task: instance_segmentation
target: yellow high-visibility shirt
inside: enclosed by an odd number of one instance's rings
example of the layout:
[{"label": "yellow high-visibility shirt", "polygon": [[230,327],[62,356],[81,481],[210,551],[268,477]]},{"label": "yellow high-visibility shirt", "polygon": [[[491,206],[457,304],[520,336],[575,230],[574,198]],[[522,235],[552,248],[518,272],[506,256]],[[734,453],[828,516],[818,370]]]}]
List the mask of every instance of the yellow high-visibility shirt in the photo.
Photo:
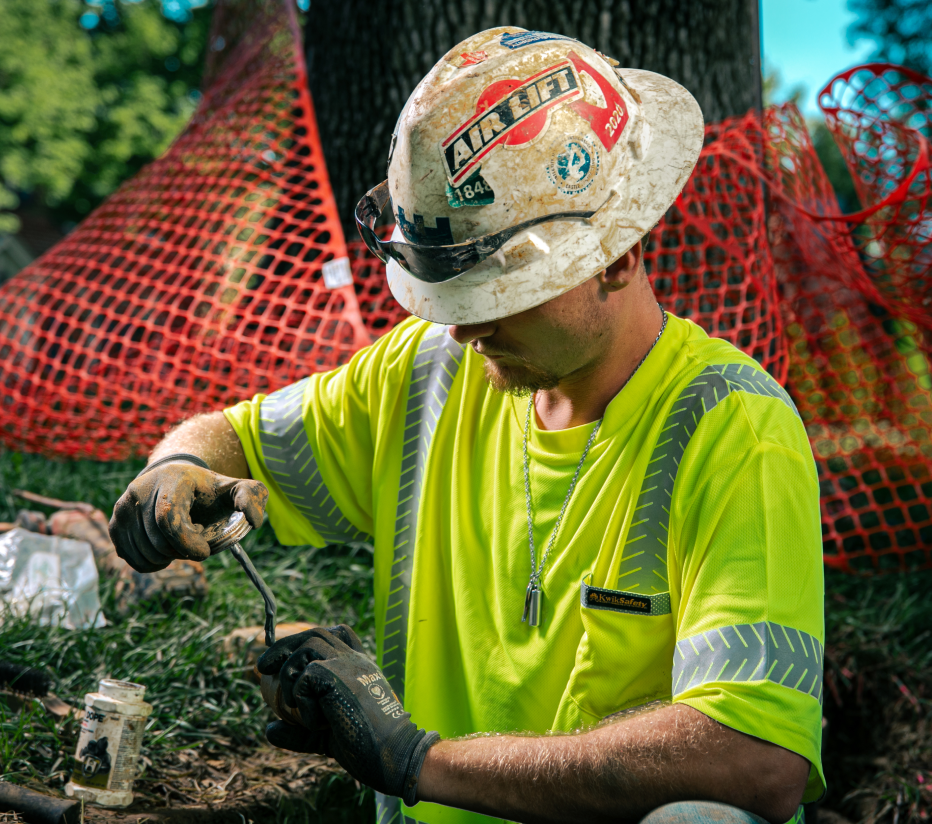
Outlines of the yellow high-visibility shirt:
[{"label": "yellow high-visibility shirt", "polygon": [[[797,752],[812,764],[805,800],[816,799],[825,789],[820,757],[824,621],[819,492],[815,465],[803,425],[789,396],[757,363],[728,343],[708,337],[697,325],[670,315],[665,331],[638,371],[607,407],[544,569],[541,626],[534,628],[520,621],[531,568],[522,460],[522,439],[528,400],[492,391],[485,380],[482,356],[453,342],[444,328],[411,318],[340,368],[225,410],[244,447],[252,476],[269,487],[268,515],[280,541],[293,545],[368,538],[374,545],[376,630],[379,663],[416,723],[447,738],[478,732],[576,730],[614,713],[661,698],[689,705],[725,725]],[[537,558],[544,551],[593,425],[541,432],[533,416],[529,442],[530,484]],[[399,813],[430,824],[475,824],[486,817],[422,802],[408,811],[397,799],[380,799],[380,824]]]}]

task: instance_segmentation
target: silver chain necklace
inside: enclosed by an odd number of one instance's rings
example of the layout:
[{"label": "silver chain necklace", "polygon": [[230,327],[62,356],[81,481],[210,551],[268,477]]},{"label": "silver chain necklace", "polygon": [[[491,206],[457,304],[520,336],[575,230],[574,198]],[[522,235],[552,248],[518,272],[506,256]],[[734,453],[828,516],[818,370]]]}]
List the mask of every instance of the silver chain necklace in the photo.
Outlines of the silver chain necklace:
[{"label": "silver chain necklace", "polygon": [[[556,540],[557,534],[585,461],[604,418],[598,419],[589,437],[577,466],[545,551],[541,558],[540,565],[536,563],[533,520],[529,478],[529,466],[528,445],[530,424],[536,392],[529,399],[523,439],[523,467],[531,566],[530,578],[526,593],[522,622],[526,622],[533,627],[539,626],[542,595],[540,584],[543,571]],[[618,392],[623,389],[642,365],[659,340],[666,326],[667,314],[661,306],[662,322],[660,331],[649,349]]]}]

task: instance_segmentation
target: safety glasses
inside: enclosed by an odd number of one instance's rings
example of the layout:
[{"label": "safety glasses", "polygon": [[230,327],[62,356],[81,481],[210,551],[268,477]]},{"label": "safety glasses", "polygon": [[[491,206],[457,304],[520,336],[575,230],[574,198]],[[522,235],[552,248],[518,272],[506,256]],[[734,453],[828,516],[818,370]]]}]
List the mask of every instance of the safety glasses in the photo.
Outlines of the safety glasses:
[{"label": "safety glasses", "polygon": [[387,263],[389,258],[396,260],[406,271],[419,280],[429,283],[441,283],[457,278],[493,254],[518,232],[545,222],[566,219],[588,219],[594,215],[595,211],[577,211],[554,213],[529,220],[495,233],[485,235],[462,243],[449,245],[427,245],[380,239],[373,228],[376,221],[390,201],[388,181],[386,180],[365,194],[356,206],[355,217],[361,237],[370,251],[383,262]]}]

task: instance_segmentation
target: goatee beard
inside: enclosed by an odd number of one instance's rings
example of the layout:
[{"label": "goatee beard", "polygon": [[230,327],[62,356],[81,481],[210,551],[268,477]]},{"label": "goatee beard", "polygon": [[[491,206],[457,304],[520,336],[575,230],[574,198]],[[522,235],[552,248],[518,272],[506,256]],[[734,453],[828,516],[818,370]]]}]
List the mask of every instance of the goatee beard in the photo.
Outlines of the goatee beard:
[{"label": "goatee beard", "polygon": [[486,360],[485,367],[485,376],[490,386],[496,391],[517,397],[526,397],[537,391],[553,389],[559,384],[559,376],[553,373],[535,366],[525,361],[519,364],[511,365],[502,364],[498,361]]}]

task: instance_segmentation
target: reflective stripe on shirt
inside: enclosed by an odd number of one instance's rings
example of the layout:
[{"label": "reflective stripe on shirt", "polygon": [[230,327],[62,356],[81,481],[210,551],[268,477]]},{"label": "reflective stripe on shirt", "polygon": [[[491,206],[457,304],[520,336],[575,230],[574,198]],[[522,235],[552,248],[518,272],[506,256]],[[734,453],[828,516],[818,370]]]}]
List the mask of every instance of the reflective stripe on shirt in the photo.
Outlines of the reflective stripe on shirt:
[{"label": "reflective stripe on shirt", "polygon": [[669,413],[653,451],[637,502],[633,522],[629,530],[617,580],[618,590],[643,595],[668,591],[667,550],[672,494],[680,462],[700,419],[733,392],[740,391],[779,399],[798,415],[795,405],[784,389],[767,373],[750,365],[728,364],[708,366],[683,390]]},{"label": "reflective stripe on shirt", "polygon": [[382,669],[400,700],[404,701],[405,666],[411,577],[418,513],[427,458],[433,435],[463,355],[463,348],[450,337],[446,327],[436,327],[428,332],[422,340],[414,360],[409,388],[403,437],[403,451],[394,545],[382,657]]},{"label": "reflective stripe on shirt", "polygon": [[[447,334],[447,327],[437,327],[426,334],[420,343],[413,365],[406,410],[401,476],[397,509],[395,539],[382,657],[382,669],[393,689],[403,704],[411,576],[421,490],[431,441],[463,356],[463,348]],[[401,799],[376,793],[377,824],[399,824],[402,818],[406,824],[419,824],[416,820],[402,814]]]},{"label": "reflective stripe on shirt", "polygon": [[372,541],[371,537],[357,529],[343,516],[322,479],[304,427],[302,413],[304,392],[309,379],[305,379],[266,396],[260,407],[259,437],[266,466],[285,496],[308,521],[325,541],[336,543],[352,541]]},{"label": "reflective stripe on shirt", "polygon": [[823,681],[823,646],[815,637],[797,629],[770,622],[763,621],[750,624],[724,626],[678,641],[674,655],[673,678],[673,696],[709,682],[746,682],[767,680],[808,694],[822,703]]}]

